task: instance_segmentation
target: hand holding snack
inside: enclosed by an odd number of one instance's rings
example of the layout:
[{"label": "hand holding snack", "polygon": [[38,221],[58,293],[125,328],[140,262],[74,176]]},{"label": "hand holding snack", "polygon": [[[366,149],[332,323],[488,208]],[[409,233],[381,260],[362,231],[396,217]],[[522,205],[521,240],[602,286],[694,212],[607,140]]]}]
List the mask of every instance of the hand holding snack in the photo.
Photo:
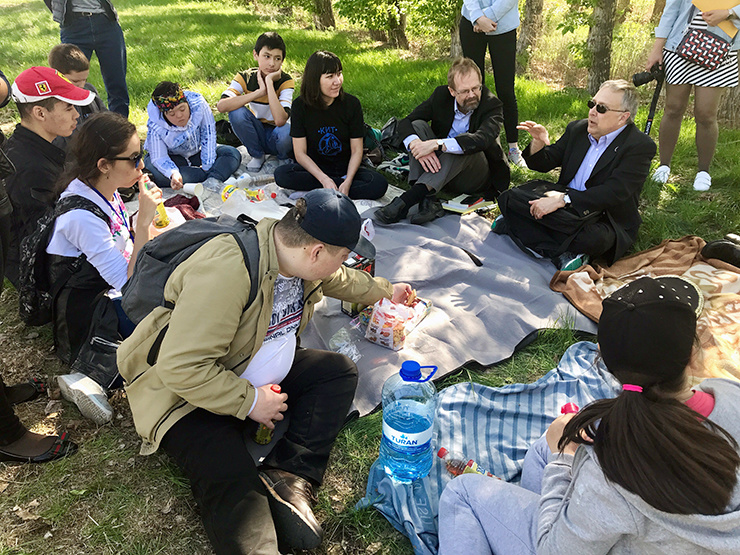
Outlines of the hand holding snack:
[{"label": "hand holding snack", "polygon": [[412,303],[409,300],[413,294],[414,299],[416,298],[416,294],[409,284],[405,283],[398,283],[393,285],[393,294],[391,300],[395,303],[403,304],[408,306]]}]

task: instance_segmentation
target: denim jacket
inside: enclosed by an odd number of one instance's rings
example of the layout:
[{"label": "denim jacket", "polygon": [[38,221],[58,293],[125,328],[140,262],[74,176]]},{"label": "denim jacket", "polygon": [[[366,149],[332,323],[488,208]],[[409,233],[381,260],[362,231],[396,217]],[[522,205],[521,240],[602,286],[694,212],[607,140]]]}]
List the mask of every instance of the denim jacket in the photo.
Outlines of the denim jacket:
[{"label": "denim jacket", "polygon": [[[655,30],[655,38],[667,38],[665,48],[670,51],[675,51],[686,32],[690,22],[698,10],[690,0],[668,0],[659,23]],[[740,31],[732,38],[720,28],[716,26],[710,26],[706,29],[711,33],[720,37],[731,43],[731,50],[740,50]],[[740,29],[740,15],[740,3],[730,10],[736,15],[731,21],[736,28]]]},{"label": "denim jacket", "polygon": [[497,29],[487,35],[498,35],[506,33],[518,28],[520,21],[517,0],[464,0],[462,8],[462,15],[472,23],[473,23],[482,16],[485,16],[497,23]]}]

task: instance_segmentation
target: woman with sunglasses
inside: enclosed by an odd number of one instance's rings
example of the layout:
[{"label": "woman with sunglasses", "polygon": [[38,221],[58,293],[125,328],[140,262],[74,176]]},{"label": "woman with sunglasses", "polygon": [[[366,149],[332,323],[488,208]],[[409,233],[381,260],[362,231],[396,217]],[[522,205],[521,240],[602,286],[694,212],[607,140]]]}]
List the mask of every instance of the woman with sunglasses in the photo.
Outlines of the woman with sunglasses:
[{"label": "woman with sunglasses", "polygon": [[336,55],[327,51],[317,51],[309,57],[303,75],[299,97],[293,102],[291,114],[291,132],[296,163],[279,166],[275,172],[275,181],[280,187],[304,191],[320,188],[336,189],[353,199],[378,199],[384,195],[388,184],[386,179],[378,172],[362,165],[365,128],[362,109],[359,100],[354,96],[344,92],[342,63]]},{"label": "woman with sunglasses", "polygon": [[707,379],[692,388],[687,368],[696,345],[696,320],[703,304],[702,293],[694,284],[676,276],[642,277],[622,287],[604,300],[598,332],[601,360],[622,386],[615,398],[595,401],[576,413],[558,417],[525,454],[520,486],[478,475],[465,475],[450,482],[441,495],[439,515],[439,554],[613,554],[728,555],[740,552],[740,457],[737,440],[740,436],[740,383],[727,379]]},{"label": "woman with sunglasses", "polygon": [[[715,152],[718,139],[717,113],[724,89],[738,86],[738,63],[737,52],[740,48],[740,33],[736,32],[732,38],[726,31],[733,28],[740,29],[740,4],[728,9],[715,9],[702,12],[689,0],[667,0],[659,23],[655,30],[655,41],[645,66],[648,71],[660,66],[665,72],[666,89],[664,113],[659,130],[659,149],[660,165],[653,174],[653,180],[662,184],[666,183],[670,174],[670,165],[680,132],[683,116],[687,108],[692,88],[694,92],[694,115],[696,122],[695,140],[698,158],[698,169],[693,186],[696,191],[707,191],[711,185],[710,166]],[[692,29],[731,43],[729,51],[715,68],[710,70],[680,56],[677,52],[684,36]]]},{"label": "woman with sunglasses", "polygon": [[218,145],[213,114],[204,97],[198,93],[182,89],[178,83],[162,81],[155,88],[147,108],[148,115],[145,165],[158,186],[181,189],[184,183],[203,183],[211,189],[220,190],[223,182],[231,176],[241,163],[241,156],[238,150],[232,146]]},{"label": "woman with sunglasses", "polygon": [[[46,251],[49,255],[50,279],[51,284],[66,280],[54,298],[53,313],[53,332],[58,355],[67,363],[74,362],[88,336],[95,306],[103,294],[111,298],[118,316],[118,330],[123,338],[131,333],[133,326],[120,308],[120,290],[132,273],[138,252],[150,238],[150,226],[162,197],[160,190],[152,184],[145,186],[140,141],[135,125],[115,112],[107,111],[90,116],[68,145],[71,161],[61,179],[69,184],[59,198],[74,197],[88,206],[92,203],[94,212],[86,208],[74,209],[58,216]],[[81,374],[71,374],[58,378],[64,396],[77,403],[82,413],[100,424],[110,419],[112,412],[107,402],[106,389],[112,386],[117,377],[117,369],[109,369],[109,375],[94,376],[97,381]],[[129,215],[117,190],[139,183],[139,210],[135,228],[131,226]]]}]

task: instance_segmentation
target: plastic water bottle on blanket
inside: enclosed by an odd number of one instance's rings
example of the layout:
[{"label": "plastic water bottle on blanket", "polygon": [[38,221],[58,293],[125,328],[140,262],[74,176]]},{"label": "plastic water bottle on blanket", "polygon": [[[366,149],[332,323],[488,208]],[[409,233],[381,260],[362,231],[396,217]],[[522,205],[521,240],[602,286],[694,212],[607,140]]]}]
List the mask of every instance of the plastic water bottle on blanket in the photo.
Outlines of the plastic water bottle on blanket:
[{"label": "plastic water bottle on blanket", "polygon": [[[380,448],[379,462],[386,472],[393,480],[404,483],[408,483],[428,475],[432,465],[433,457],[431,442],[436,404],[434,385],[429,381],[437,370],[437,366],[422,366],[416,361],[407,361],[402,364],[400,372],[387,379],[382,390],[383,418],[383,431]],[[422,368],[428,368],[433,370],[426,378],[422,378]]]}]

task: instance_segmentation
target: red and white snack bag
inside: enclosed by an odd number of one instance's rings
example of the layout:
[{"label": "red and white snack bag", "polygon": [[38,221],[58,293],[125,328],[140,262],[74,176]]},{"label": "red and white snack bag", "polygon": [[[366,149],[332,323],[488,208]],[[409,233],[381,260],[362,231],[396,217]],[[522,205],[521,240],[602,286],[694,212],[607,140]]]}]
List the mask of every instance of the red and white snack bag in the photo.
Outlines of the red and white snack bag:
[{"label": "red and white snack bag", "polygon": [[431,308],[431,302],[422,300],[417,298],[414,304],[410,306],[394,303],[388,299],[384,298],[375,304],[365,334],[366,339],[384,347],[394,350],[400,350],[404,346],[406,337],[411,330],[424,318]]}]

